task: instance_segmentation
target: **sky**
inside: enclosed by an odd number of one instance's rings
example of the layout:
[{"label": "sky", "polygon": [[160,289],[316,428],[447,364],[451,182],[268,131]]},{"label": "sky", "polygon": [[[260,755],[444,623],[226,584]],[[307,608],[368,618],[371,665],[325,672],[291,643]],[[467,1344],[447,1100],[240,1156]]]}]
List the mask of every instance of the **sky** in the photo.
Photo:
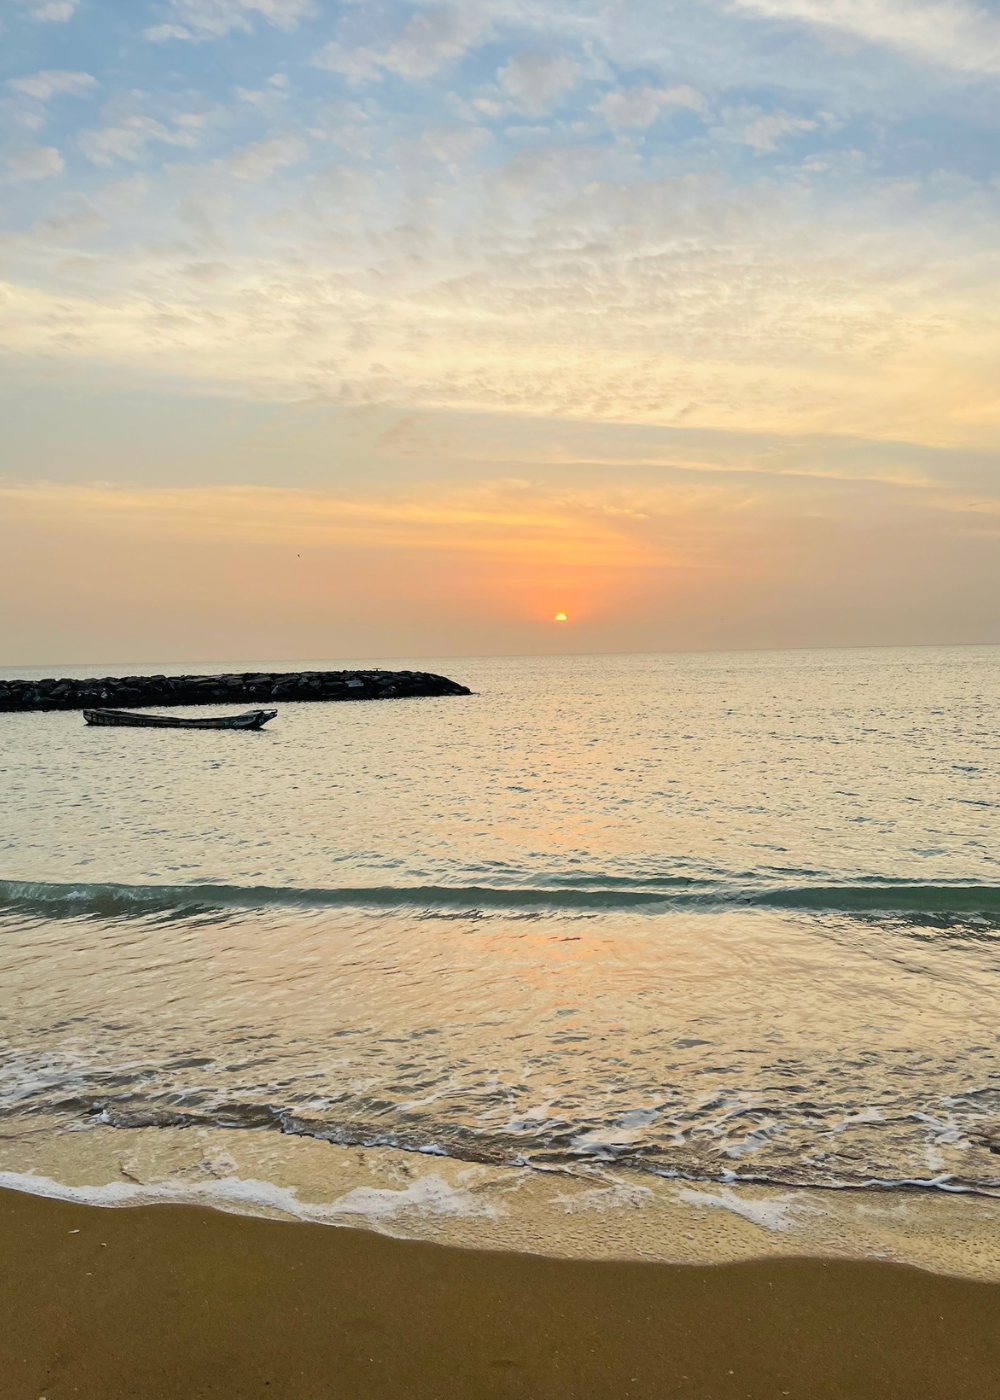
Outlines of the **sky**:
[{"label": "sky", "polygon": [[460,0],[0,0],[0,664],[415,656],[1000,642],[1000,4],[995,0]]}]

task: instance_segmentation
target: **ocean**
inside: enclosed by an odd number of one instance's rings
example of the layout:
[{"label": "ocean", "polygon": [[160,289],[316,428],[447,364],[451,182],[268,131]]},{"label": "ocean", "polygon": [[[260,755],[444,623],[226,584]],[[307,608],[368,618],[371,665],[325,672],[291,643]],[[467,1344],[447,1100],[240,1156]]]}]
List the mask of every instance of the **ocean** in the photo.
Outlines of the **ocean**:
[{"label": "ocean", "polygon": [[[0,714],[0,1112],[7,1180],[59,1182],[68,1143],[135,1130],[198,1130],[199,1142],[293,1138],[511,1169],[598,1173],[605,1191],[618,1180],[1000,1194],[1000,647],[368,661],[438,671],[472,687],[471,697],[285,706],[262,733],[86,729],[79,713]],[[231,661],[216,667],[147,666],[148,673],[252,669]],[[89,674],[82,668],[8,669],[4,675]]]}]

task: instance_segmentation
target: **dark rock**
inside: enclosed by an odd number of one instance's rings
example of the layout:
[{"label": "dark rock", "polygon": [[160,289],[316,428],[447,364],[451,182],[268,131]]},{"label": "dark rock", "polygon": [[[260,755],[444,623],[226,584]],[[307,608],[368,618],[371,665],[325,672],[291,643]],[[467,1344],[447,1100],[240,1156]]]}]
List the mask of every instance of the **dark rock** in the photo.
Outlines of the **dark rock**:
[{"label": "dark rock", "polygon": [[242,675],[165,677],[160,676],[89,679],[47,678],[34,682],[16,679],[0,682],[0,712],[33,709],[78,709],[94,705],[112,708],[249,702],[267,699],[286,701],[356,701],[370,699],[469,695],[469,689],[447,678],[429,673],[378,671],[357,672],[247,673]]}]

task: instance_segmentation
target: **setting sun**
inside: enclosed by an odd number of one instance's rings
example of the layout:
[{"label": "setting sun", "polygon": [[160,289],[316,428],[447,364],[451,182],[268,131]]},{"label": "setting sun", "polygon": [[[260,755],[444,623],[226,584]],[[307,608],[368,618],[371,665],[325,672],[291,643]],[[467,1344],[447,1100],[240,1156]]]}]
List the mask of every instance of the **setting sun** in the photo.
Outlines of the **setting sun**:
[{"label": "setting sun", "polygon": [[567,622],[567,616],[564,612],[560,612],[555,615],[554,621],[559,622]]}]

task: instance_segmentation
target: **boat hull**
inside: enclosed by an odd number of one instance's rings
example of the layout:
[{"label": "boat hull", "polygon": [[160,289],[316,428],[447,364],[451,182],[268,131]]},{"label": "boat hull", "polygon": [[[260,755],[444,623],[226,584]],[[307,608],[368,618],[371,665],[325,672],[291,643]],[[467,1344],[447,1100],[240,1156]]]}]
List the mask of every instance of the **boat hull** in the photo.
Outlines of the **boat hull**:
[{"label": "boat hull", "polygon": [[85,709],[83,713],[87,725],[114,727],[172,728],[226,730],[259,730],[277,715],[277,711],[259,709],[233,716],[199,717],[168,716],[108,710],[95,710]]}]

